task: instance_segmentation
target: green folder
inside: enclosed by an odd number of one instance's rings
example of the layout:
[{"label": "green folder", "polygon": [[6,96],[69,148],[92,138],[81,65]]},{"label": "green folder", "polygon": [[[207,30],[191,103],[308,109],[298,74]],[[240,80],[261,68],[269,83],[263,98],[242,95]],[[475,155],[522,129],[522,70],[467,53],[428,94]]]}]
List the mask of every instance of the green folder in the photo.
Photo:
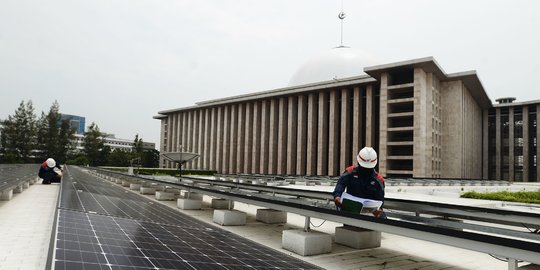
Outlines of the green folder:
[{"label": "green folder", "polygon": [[347,199],[343,199],[340,209],[343,211],[355,213],[360,214],[363,207],[363,204],[360,202],[355,201]]}]

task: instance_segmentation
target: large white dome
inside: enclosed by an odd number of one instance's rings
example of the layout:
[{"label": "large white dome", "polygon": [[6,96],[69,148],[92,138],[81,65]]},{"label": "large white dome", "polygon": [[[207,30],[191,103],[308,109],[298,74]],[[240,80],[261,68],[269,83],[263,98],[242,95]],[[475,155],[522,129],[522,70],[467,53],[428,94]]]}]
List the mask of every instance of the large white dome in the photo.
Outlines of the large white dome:
[{"label": "large white dome", "polygon": [[289,86],[294,86],[301,85],[350,77],[364,75],[363,68],[367,66],[371,66],[377,64],[373,56],[361,50],[347,47],[337,47],[326,51],[325,51],[317,55],[306,62],[298,69],[289,81]]}]

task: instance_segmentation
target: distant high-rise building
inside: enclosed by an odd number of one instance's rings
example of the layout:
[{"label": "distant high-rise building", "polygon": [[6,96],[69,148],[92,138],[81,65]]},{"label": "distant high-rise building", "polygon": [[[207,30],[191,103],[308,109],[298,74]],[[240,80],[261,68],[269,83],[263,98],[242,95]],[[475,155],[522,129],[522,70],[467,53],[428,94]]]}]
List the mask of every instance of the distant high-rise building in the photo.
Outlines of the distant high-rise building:
[{"label": "distant high-rise building", "polygon": [[85,130],[85,117],[73,115],[65,114],[60,114],[60,118],[58,121],[58,126],[60,126],[62,122],[62,121],[67,120],[69,121],[69,124],[72,129],[74,129],[76,134],[84,134]]}]

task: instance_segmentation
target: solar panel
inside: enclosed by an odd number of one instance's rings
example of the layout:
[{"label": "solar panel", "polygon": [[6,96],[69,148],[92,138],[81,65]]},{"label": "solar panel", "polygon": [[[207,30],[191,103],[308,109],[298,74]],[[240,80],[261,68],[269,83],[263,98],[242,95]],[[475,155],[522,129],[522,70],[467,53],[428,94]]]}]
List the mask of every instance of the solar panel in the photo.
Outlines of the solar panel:
[{"label": "solar panel", "polygon": [[[53,269],[63,270],[72,269],[244,269],[321,269],[316,266],[211,225],[202,222],[160,204],[149,204],[148,199],[130,192],[126,193],[120,188],[71,168],[70,172],[74,178],[66,177],[63,183],[61,206],[58,213]],[[154,211],[150,218],[143,215],[149,211]],[[147,211],[139,211],[147,206]]]},{"label": "solar panel", "polygon": [[112,183],[90,175],[83,172],[79,169],[71,169],[70,176],[66,177],[62,183],[62,190],[60,208],[95,213],[119,217],[123,217],[150,221],[158,223],[169,223],[186,226],[197,227],[209,227],[206,223],[189,217],[183,214],[178,211],[146,198],[128,191]]},{"label": "solar panel", "polygon": [[320,269],[315,266],[246,239],[218,228],[203,228],[199,229],[120,218],[66,210],[60,210],[58,220],[55,259],[54,269],[193,269]]}]

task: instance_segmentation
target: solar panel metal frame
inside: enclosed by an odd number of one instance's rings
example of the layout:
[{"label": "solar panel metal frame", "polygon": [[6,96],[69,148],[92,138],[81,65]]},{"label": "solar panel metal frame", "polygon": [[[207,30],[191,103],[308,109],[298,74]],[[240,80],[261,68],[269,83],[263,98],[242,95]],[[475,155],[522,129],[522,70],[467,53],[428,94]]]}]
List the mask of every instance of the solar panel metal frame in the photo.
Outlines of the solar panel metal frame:
[{"label": "solar panel metal frame", "polygon": [[[59,196],[57,208],[55,212],[55,222],[52,239],[56,239],[51,241],[51,246],[47,263],[47,269],[51,269],[54,265],[55,268],[61,268],[62,261],[67,261],[64,263],[69,265],[68,269],[79,266],[94,255],[90,254],[84,253],[69,252],[70,256],[76,256],[80,255],[79,259],[80,263],[69,262],[57,252],[60,250],[65,250],[65,243],[58,244],[60,240],[56,240],[58,238],[64,236],[62,230],[66,230],[66,220],[65,215],[83,216],[87,217],[93,230],[94,226],[91,222],[92,219],[107,219],[114,220],[118,226],[118,220],[125,223],[140,224],[147,224],[147,226],[157,226],[163,228],[167,227],[176,228],[183,230],[196,230],[192,227],[185,227],[172,224],[164,224],[129,218],[117,217],[105,214],[103,215],[96,213],[89,213],[87,208],[82,205],[82,209],[73,210],[61,206],[65,192],[63,188],[67,186],[73,177],[68,173],[64,183],[63,182],[61,192],[59,192]],[[252,251],[254,246],[258,247],[266,253],[272,254],[267,264],[272,268],[271,265],[277,263],[276,256],[283,256],[290,259],[290,264],[295,265],[289,269],[301,269],[300,266],[306,267],[306,269],[320,269],[319,267],[282,253],[231,233],[220,228],[203,223],[209,227],[203,225],[202,229],[198,228],[199,232],[211,232],[223,234],[232,239],[240,239],[245,243],[250,243],[245,245],[250,246]],[[101,244],[97,235],[99,234],[103,236],[111,236],[115,235],[113,231],[107,231],[111,227],[102,227],[95,225],[101,229],[93,231],[100,247],[101,248],[108,243]],[[102,268],[105,269],[114,269],[116,265],[110,262],[106,254],[103,254],[105,259],[101,258],[97,255],[97,261],[101,265],[103,266],[105,261],[108,268]],[[80,225],[75,228],[71,228],[69,232],[84,231],[83,226]],[[94,266],[98,269],[102,269],[101,266],[94,265],[92,262],[96,262],[96,260],[92,261],[86,261],[89,267]],[[143,237],[140,243],[147,243],[143,241],[150,241],[151,237]],[[149,200],[149,199],[136,195],[139,200]],[[140,258],[127,258],[130,260],[140,261]],[[280,264],[281,268],[287,265],[287,264],[283,262]],[[118,266],[122,269],[130,266],[124,265]],[[240,269],[240,265],[235,265],[234,269]],[[79,193],[76,189],[70,191],[72,192]],[[118,187],[113,185],[111,188],[119,189]],[[59,257],[65,260],[55,260]],[[161,207],[169,208],[167,206],[161,205]],[[254,257],[253,264],[257,261]],[[70,240],[70,245],[75,246],[74,245]],[[103,249],[101,249],[102,253],[106,253]],[[80,250],[81,244],[80,243],[78,245]],[[176,211],[173,212],[184,215]],[[159,246],[151,246],[155,248]],[[199,265],[199,267],[203,267],[203,265]],[[94,248],[94,253],[97,254]],[[145,268],[148,269],[155,269],[153,268]],[[217,266],[218,262],[214,265]],[[107,239],[106,237],[102,239]],[[110,258],[115,258],[114,256]]]}]

